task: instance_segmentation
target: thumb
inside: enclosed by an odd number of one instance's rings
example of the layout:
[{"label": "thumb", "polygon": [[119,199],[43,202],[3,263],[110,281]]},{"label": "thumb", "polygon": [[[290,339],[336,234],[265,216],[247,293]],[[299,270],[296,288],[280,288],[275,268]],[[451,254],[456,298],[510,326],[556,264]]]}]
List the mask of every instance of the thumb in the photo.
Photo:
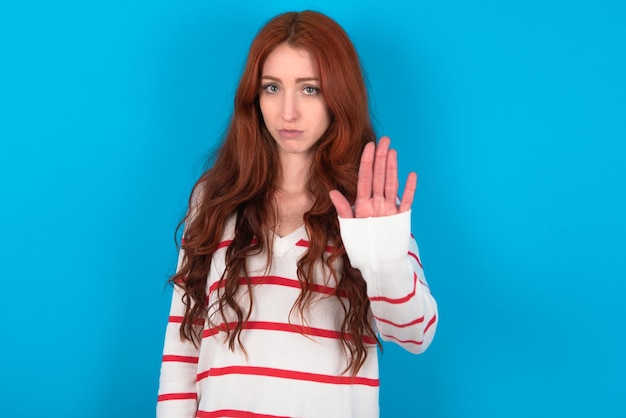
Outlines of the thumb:
[{"label": "thumb", "polygon": [[353,212],[350,204],[343,194],[336,190],[332,190],[329,194],[331,200],[336,210],[339,217],[344,218],[353,218]]}]

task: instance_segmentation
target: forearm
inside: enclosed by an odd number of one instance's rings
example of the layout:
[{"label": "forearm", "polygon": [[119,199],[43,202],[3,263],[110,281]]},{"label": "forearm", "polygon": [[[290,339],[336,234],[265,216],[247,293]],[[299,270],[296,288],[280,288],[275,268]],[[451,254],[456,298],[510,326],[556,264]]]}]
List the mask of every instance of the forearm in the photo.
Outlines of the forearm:
[{"label": "forearm", "polygon": [[[178,418],[195,417],[197,409],[197,396],[196,381],[199,350],[191,341],[181,338],[180,331],[184,314],[183,291],[180,287],[174,286],[170,311],[166,331],[160,375],[157,409],[157,418]],[[182,249],[179,259],[179,268],[182,258]]]},{"label": "forearm", "polygon": [[410,211],[391,216],[360,219],[340,219],[340,223],[342,238],[352,266],[360,270],[367,284],[367,292],[371,302],[371,308],[378,331],[383,340],[394,341],[413,353],[423,352],[432,341],[437,323],[437,305],[431,294],[425,279],[416,242],[410,234]]}]

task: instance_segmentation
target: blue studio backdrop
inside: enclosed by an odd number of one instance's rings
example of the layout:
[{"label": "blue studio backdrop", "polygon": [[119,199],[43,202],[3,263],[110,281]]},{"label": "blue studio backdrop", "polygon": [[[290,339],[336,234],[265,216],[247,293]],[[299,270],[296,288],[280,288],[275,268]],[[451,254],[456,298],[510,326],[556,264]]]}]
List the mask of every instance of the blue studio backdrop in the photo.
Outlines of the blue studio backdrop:
[{"label": "blue studio backdrop", "polygon": [[624,161],[626,146],[626,3],[620,0],[438,1],[274,1],[256,2],[115,0],[107,2],[4,0],[0,3],[0,85],[1,273],[0,416],[14,418],[41,416],[60,418],[150,417],[154,412],[162,346],[171,290],[165,284],[175,265],[174,229],[184,212],[189,191],[227,125],[236,84],[251,40],[260,26],[278,12],[311,8],[327,13],[345,27],[359,50],[371,91],[371,105],[378,133],[389,135],[398,150],[402,175],[416,169],[420,179],[413,211],[413,231],[419,243],[427,278],[440,307],[440,323],[434,343],[425,354],[415,357],[388,343],[381,357],[381,417],[626,417],[625,258],[626,211]]}]

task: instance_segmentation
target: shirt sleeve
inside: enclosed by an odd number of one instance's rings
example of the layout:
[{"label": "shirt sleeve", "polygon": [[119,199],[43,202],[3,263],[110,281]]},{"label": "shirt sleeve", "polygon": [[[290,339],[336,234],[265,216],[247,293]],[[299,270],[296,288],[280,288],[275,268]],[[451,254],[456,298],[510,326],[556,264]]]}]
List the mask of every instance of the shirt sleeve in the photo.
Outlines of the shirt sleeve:
[{"label": "shirt sleeve", "polygon": [[[199,350],[193,343],[180,337],[180,327],[184,315],[183,290],[178,286],[174,286],[169,317],[166,329],[163,354],[160,373],[157,408],[157,418],[192,418],[196,416],[197,408],[197,394],[196,381]],[[185,251],[181,248],[177,267],[180,268]]]},{"label": "shirt sleeve", "polygon": [[[199,346],[197,347],[189,340],[183,340],[180,335],[180,329],[185,310],[183,299],[184,291],[180,286],[175,285],[173,290],[170,311],[166,329],[162,361],[161,366],[156,414],[157,418],[192,418],[196,416],[198,406],[197,383],[197,371],[199,355]],[[199,187],[194,193],[190,215],[187,219],[188,225],[197,214],[198,203],[203,190]],[[182,247],[179,252],[176,272],[180,271],[185,255],[185,251]]]},{"label": "shirt sleeve", "polygon": [[376,328],[383,341],[393,341],[412,353],[422,353],[430,344],[434,336],[438,320],[437,305],[431,294],[425,278],[416,241],[410,232],[411,212],[407,211],[396,215],[367,218],[339,218],[341,237],[352,266],[360,270],[367,284],[367,291]]}]

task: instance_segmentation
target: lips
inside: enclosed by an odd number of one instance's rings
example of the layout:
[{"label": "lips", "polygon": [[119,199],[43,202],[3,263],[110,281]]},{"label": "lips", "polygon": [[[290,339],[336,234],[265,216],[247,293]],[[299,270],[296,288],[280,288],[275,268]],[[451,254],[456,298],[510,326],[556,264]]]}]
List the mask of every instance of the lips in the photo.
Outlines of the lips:
[{"label": "lips", "polygon": [[283,138],[292,139],[299,137],[302,133],[303,131],[292,129],[281,129],[280,131],[279,129],[279,133]]}]

